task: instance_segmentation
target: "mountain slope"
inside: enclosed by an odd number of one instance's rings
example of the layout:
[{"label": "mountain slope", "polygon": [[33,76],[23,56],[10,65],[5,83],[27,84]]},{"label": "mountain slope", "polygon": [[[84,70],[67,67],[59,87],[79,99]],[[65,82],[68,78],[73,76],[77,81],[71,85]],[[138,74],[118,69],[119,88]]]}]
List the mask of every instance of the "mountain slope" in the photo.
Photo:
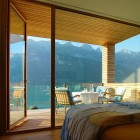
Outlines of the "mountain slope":
[{"label": "mountain slope", "polygon": [[[71,43],[70,42],[63,44],[58,43],[60,42],[56,42],[56,55],[55,57],[56,61],[55,65],[56,75],[55,73],[56,80],[56,84],[59,83],[78,83],[93,82],[98,83],[102,81],[102,54],[100,49],[98,47],[95,51],[90,45],[86,44],[84,44],[80,47],[75,46]],[[50,42],[48,41],[40,41],[28,40],[28,49],[27,47],[28,55],[28,80],[30,85],[43,84],[50,84],[51,60],[50,51]],[[138,73],[140,73],[136,71],[139,69],[140,65],[140,52],[134,52],[126,50],[122,50],[122,51],[116,53],[116,59],[115,63],[116,72],[115,74],[116,78],[116,82],[140,82],[140,78],[138,77]],[[11,66],[11,82],[20,82],[22,78],[21,72],[22,68],[22,59],[20,54],[12,54],[10,68]]]}]

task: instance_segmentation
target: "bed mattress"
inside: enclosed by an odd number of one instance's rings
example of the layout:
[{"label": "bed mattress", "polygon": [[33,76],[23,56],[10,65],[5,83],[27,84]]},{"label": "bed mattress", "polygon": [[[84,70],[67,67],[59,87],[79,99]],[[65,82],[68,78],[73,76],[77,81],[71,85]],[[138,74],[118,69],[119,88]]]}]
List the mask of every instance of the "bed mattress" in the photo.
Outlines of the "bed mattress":
[{"label": "bed mattress", "polygon": [[[63,128],[62,126],[61,139],[64,140],[100,140],[101,138],[106,137],[107,140],[108,138],[108,136],[107,129],[111,128],[112,129],[113,127],[131,124],[139,123],[140,121],[140,109],[133,105],[133,106],[127,103],[125,104],[116,104],[112,103],[114,104],[100,104],[82,105],[74,106],[68,111],[64,121]],[[112,131],[112,135],[115,134],[117,135],[114,131],[114,133]],[[106,130],[106,134],[105,132]]]}]

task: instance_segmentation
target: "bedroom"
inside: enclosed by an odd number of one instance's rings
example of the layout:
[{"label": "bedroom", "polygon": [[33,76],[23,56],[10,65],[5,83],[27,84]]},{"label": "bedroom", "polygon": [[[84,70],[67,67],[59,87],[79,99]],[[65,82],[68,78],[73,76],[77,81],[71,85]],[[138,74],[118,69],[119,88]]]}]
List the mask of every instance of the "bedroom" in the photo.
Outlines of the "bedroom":
[{"label": "bedroom", "polygon": [[[115,76],[114,67],[114,47],[113,43],[116,43],[113,41],[119,41],[133,36],[139,34],[139,26],[137,26],[137,27],[130,24],[125,24],[112,21],[104,19],[101,19],[95,16],[93,19],[98,19],[100,23],[104,21],[103,25],[107,21],[106,29],[110,28],[111,27],[110,24],[115,24],[112,26],[118,27],[118,36],[120,36],[119,33],[121,33],[121,36],[122,38],[117,37],[116,33],[117,33],[115,29],[115,35],[108,33],[111,37],[116,36],[112,41],[110,40],[111,43],[108,43],[107,40],[107,36],[106,36],[108,31],[106,30],[105,32],[105,27],[99,24],[100,26],[96,28],[91,24],[90,23],[93,23],[92,18],[91,20],[90,16],[74,13],[71,11],[65,11],[61,9],[57,9],[56,12],[57,17],[56,18],[56,38],[62,39],[65,40],[69,40],[70,37],[72,41],[81,42],[89,42],[89,43],[105,45],[103,48],[103,56],[104,60],[102,64],[103,67],[102,68],[104,69],[102,73],[102,81],[104,84],[104,86],[116,88],[121,85],[122,85],[126,86],[127,90],[126,94],[125,95],[126,98],[130,96],[132,92],[133,93],[134,93],[132,97],[135,98],[139,98],[139,83],[123,83],[117,84],[112,82],[114,82],[114,74]],[[80,26],[79,25],[79,29],[85,29],[85,25],[84,27],[80,21],[81,20],[85,20],[83,21],[89,24],[86,28],[89,27],[88,32],[86,32],[85,30],[84,35],[91,35],[87,37],[83,36],[81,35],[84,34],[79,30],[76,35],[76,31],[75,33],[75,37],[73,34],[66,35],[66,33],[62,31],[66,31],[69,29],[65,28],[68,27],[67,25],[73,29],[72,31],[76,29],[78,30],[76,24],[69,22],[65,22],[65,25],[60,22],[64,17],[65,16],[69,15],[69,14],[73,15],[73,19],[78,18],[79,15],[81,19],[78,21]],[[94,32],[90,33],[91,34],[88,33],[91,29],[92,28],[99,30],[100,27],[101,31],[97,33],[104,35],[103,37],[102,35],[102,40],[99,40],[98,39],[94,40],[90,36],[95,36]],[[3,99],[7,100],[5,94],[7,85],[6,85],[2,88],[1,89],[3,90],[2,99]],[[55,113],[54,108],[54,101],[52,101],[52,115],[56,114]],[[54,76],[52,74],[52,87],[56,87],[55,86],[54,79],[53,80]],[[4,121],[2,127],[5,132],[4,128],[7,129],[6,126],[6,121]],[[54,127],[54,116],[52,119],[52,127]],[[54,98],[54,88],[52,90],[52,98]],[[5,113],[5,117],[3,113],[2,119],[5,120],[4,118],[8,118],[7,117]],[[7,110],[6,105],[2,109],[3,111],[1,112],[4,112],[4,110]],[[126,28],[126,32],[122,33],[122,30],[124,30],[124,25]],[[81,38],[78,38],[77,34],[80,34]],[[54,39],[53,37],[52,45],[54,45]],[[2,101],[1,103],[5,104],[7,102]],[[60,14],[64,14],[63,17],[61,17],[62,15]],[[92,21],[89,23],[86,21]],[[4,78],[2,81],[5,79],[3,74],[3,78]],[[45,36],[43,33],[41,34],[44,36]],[[85,39],[87,41],[82,41]],[[5,45],[1,45],[1,46],[5,46],[6,44]],[[51,36],[54,37],[54,36],[55,35]],[[109,57],[106,56],[110,55],[109,56]],[[127,32],[128,34],[125,33]],[[59,34],[62,33],[64,34]],[[98,43],[97,40],[99,41]],[[91,42],[94,41],[96,42]],[[4,58],[3,59],[6,61]],[[54,70],[53,68],[52,71]],[[104,41],[103,39],[104,37]]]}]

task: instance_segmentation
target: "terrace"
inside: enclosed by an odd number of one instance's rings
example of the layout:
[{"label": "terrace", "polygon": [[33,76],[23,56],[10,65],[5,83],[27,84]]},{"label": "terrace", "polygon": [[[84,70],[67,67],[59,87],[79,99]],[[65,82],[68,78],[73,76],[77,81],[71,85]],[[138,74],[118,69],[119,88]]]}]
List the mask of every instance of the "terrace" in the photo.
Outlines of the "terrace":
[{"label": "terrace", "polygon": [[[51,125],[51,110],[49,109],[39,109],[35,110],[27,110],[28,114],[27,113],[28,118],[19,123],[17,123],[15,127],[10,130],[11,132],[20,131],[25,131],[29,130],[38,129],[49,128]],[[64,120],[65,114],[64,109],[61,109],[61,107],[56,115],[56,124],[54,125],[58,126],[62,126]],[[19,110],[18,112],[14,111],[11,111],[11,115],[13,122],[14,122],[20,118],[16,117],[18,118],[15,117],[20,115],[20,114]]]}]

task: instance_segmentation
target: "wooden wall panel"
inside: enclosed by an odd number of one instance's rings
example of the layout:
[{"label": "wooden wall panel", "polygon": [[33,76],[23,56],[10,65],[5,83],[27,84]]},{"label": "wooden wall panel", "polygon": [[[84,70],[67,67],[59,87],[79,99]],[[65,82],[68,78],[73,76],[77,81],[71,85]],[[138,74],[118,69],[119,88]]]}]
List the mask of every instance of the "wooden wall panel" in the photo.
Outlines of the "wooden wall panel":
[{"label": "wooden wall panel", "polygon": [[115,82],[115,45],[111,44],[108,44],[108,82],[110,83],[111,82]]},{"label": "wooden wall panel", "polygon": [[114,61],[115,57],[115,48],[113,44],[106,44],[103,46],[102,53],[102,81],[103,83],[114,82],[115,74],[115,69],[114,64],[115,66],[115,59]]},{"label": "wooden wall panel", "polygon": [[102,49],[102,83],[107,83],[108,79],[107,81],[108,77],[108,68],[107,70],[108,63],[107,58],[108,60],[108,53],[107,55],[108,51],[108,48],[105,46],[103,46]]}]

